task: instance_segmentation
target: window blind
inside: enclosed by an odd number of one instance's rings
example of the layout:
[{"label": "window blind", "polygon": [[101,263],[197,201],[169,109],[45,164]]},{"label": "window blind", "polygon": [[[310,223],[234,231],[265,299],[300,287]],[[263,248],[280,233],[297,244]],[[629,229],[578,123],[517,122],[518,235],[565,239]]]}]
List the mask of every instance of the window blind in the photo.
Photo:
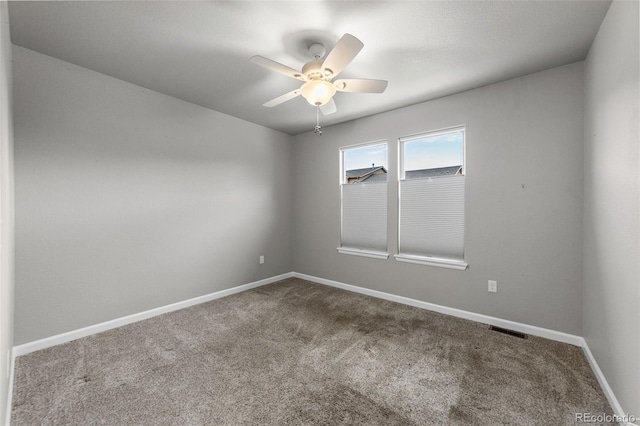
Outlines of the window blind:
[{"label": "window blind", "polygon": [[387,250],[387,183],[370,183],[342,184],[342,215],[341,246],[360,249],[369,249],[383,252]]},{"label": "window blind", "polygon": [[406,180],[400,181],[400,226],[399,249],[400,253],[414,255],[463,260],[464,256],[464,199],[465,179],[464,175]]}]

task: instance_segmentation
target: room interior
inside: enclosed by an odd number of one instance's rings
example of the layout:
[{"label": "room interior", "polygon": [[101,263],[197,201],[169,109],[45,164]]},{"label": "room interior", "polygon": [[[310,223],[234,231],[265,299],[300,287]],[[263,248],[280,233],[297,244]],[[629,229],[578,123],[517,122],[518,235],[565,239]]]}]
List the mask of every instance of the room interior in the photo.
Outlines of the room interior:
[{"label": "room interior", "polygon": [[[640,286],[639,2],[618,0],[586,2],[389,2],[223,2],[1,2],[1,252],[0,355],[3,371],[0,418],[10,423],[16,361],[80,339],[134,330],[147,319],[161,324],[195,309],[257,299],[261,293],[279,294],[271,284],[285,280],[284,288],[307,288],[336,300],[374,296],[371,309],[414,315],[445,315],[453,321],[496,326],[527,334],[531,345],[544,339],[578,348],[612,411],[630,425],[640,419]],[[464,125],[465,131],[464,270],[400,262],[393,256],[399,254],[399,138]],[[374,258],[341,252],[340,148],[375,141],[387,141],[387,258]],[[301,96],[268,109],[263,103],[298,88],[302,83],[250,62],[256,54],[299,70],[309,59],[309,45],[321,42],[330,52],[344,34],[353,34],[365,45],[339,77],[388,80],[384,93],[335,93],[336,113],[321,114]],[[487,281],[497,281],[497,292],[487,292]],[[313,131],[318,119],[323,135]]]}]

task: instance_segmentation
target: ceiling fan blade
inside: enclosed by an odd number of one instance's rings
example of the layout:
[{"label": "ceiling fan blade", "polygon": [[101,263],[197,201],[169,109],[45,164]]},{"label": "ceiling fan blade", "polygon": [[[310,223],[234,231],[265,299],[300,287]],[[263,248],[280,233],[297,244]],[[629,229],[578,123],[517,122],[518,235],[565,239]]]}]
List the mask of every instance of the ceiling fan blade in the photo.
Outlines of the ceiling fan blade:
[{"label": "ceiling fan blade", "polygon": [[336,76],[351,62],[364,46],[360,40],[349,34],[345,34],[337,43],[330,53],[327,56],[322,65],[323,72],[331,71],[331,78]]},{"label": "ceiling fan blade", "polygon": [[319,107],[321,112],[325,115],[329,115],[334,113],[338,110],[337,109],[335,102],[333,98],[331,98],[326,104]]},{"label": "ceiling fan blade", "polygon": [[304,81],[308,80],[307,76],[296,70],[292,68],[264,57],[260,56],[254,56],[250,58],[251,62],[269,69],[299,80]]},{"label": "ceiling fan blade", "polygon": [[265,107],[273,107],[292,99],[300,95],[301,94],[301,90],[299,89],[295,89],[297,90],[292,91],[280,96],[273,99],[262,105]]},{"label": "ceiling fan blade", "polygon": [[384,80],[366,79],[340,79],[333,82],[338,91],[347,92],[374,93],[380,93],[384,92],[387,86],[388,82]]}]

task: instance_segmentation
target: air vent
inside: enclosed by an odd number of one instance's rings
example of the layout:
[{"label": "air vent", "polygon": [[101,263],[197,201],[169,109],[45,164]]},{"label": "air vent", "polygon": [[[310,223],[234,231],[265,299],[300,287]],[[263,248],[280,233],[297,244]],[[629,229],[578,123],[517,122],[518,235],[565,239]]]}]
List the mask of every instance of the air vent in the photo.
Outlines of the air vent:
[{"label": "air vent", "polygon": [[522,339],[526,339],[527,335],[523,333],[512,330],[507,329],[495,326],[490,326],[490,329],[494,331],[513,336]]}]

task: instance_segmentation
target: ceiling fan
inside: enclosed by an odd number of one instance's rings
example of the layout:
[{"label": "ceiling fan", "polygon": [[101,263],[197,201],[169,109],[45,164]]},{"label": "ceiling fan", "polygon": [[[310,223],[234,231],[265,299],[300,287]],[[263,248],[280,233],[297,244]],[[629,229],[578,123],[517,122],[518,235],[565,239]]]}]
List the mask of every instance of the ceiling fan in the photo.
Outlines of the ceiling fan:
[{"label": "ceiling fan", "polygon": [[386,89],[388,82],[384,80],[366,79],[340,79],[332,81],[351,62],[364,46],[360,40],[349,34],[344,35],[322,61],[325,54],[325,46],[319,43],[309,45],[309,52],[314,59],[306,63],[300,71],[261,56],[254,56],[250,59],[253,63],[304,82],[301,87],[271,100],[262,105],[266,107],[273,107],[301,95],[313,106],[317,106],[324,115],[332,114],[337,110],[333,97],[337,91],[344,92],[373,93],[382,93]]}]

